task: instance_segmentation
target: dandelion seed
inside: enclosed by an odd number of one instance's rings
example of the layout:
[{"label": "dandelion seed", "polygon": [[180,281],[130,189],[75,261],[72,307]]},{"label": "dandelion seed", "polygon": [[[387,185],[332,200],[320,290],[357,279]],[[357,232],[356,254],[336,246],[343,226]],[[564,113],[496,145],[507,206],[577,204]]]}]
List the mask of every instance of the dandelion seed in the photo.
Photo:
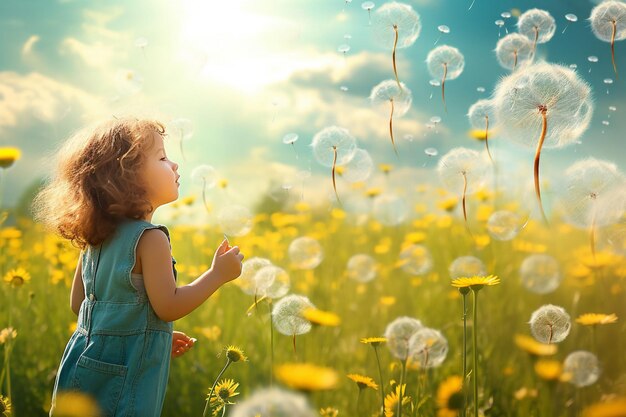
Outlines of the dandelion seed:
[{"label": "dandelion seed", "polygon": [[563,366],[563,374],[568,382],[580,388],[594,384],[599,378],[601,372],[598,359],[596,355],[587,351],[580,350],[570,353],[565,360]]},{"label": "dandelion seed", "polygon": [[433,265],[432,255],[426,246],[413,244],[404,248],[400,253],[397,265],[405,272],[412,275],[423,275],[429,272]]},{"label": "dandelion seed", "polygon": [[191,175],[192,182],[201,184],[202,188],[202,197],[203,203],[207,212],[211,212],[210,207],[207,201],[206,194],[207,190],[213,188],[217,183],[217,172],[213,166],[207,165],[200,165],[192,170]]},{"label": "dandelion seed", "polygon": [[167,130],[172,132],[174,137],[178,140],[180,153],[184,160],[186,160],[184,150],[183,143],[190,140],[193,136],[194,132],[193,124],[191,120],[186,118],[178,118],[169,122]]},{"label": "dandelion seed", "polygon": [[444,25],[439,25],[437,28],[440,33],[433,45],[436,45],[438,42],[442,34],[446,34],[450,33],[450,29],[448,26]]},{"label": "dandelion seed", "polygon": [[343,170],[341,177],[350,183],[355,183],[367,180],[370,176],[373,170],[373,161],[369,152],[363,149],[357,148],[352,159],[346,164],[338,168],[342,168]]},{"label": "dandelion seed", "polygon": [[547,11],[535,8],[526,11],[518,18],[518,32],[533,41],[532,51],[534,55],[537,43],[547,43],[553,36],[556,29],[556,24],[554,19]]},{"label": "dandelion seed", "polygon": [[406,200],[401,197],[394,194],[383,194],[375,198],[372,208],[372,214],[374,218],[384,225],[389,226],[396,226],[402,223],[408,217],[409,209]]},{"label": "dandelion seed", "polygon": [[448,351],[448,344],[447,340],[440,331],[426,327],[420,329],[411,336],[408,344],[409,354],[409,360],[421,368],[432,368],[440,366],[446,358]]},{"label": "dandelion seed", "polygon": [[450,265],[449,268],[450,277],[454,279],[462,277],[481,276],[486,275],[486,269],[484,263],[479,259],[473,256],[464,256],[456,258]]},{"label": "dandelion seed", "polygon": [[218,215],[218,222],[223,232],[230,236],[243,236],[247,234],[251,231],[253,226],[252,215],[249,209],[243,206],[237,205],[231,205],[223,208]]},{"label": "dandelion seed", "polygon": [[308,308],[316,308],[307,297],[295,294],[291,294],[282,298],[275,303],[272,310],[272,319],[274,326],[281,334],[293,337],[293,343],[294,353],[296,350],[296,341],[295,336],[307,333],[312,329],[312,323],[303,317],[303,311]]},{"label": "dandelion seed", "polygon": [[289,258],[293,266],[298,269],[314,269],[320,264],[324,257],[323,251],[321,246],[317,240],[310,237],[303,236],[296,239],[291,242],[288,248],[288,252]]},{"label": "dandelion seed", "polygon": [[471,124],[474,129],[479,129],[484,128],[484,133],[485,145],[487,153],[491,162],[494,163],[489,147],[488,137],[490,122],[493,126],[495,122],[495,108],[494,103],[490,100],[479,100],[470,107],[467,115]]},{"label": "dandelion seed", "polygon": [[250,397],[234,406],[232,410],[231,417],[316,417],[317,415],[310,406],[305,395],[277,388],[264,388],[256,391]]},{"label": "dandelion seed", "polygon": [[389,111],[389,133],[394,152],[398,155],[394,139],[393,126],[394,117],[400,117],[407,113],[412,103],[412,92],[402,83],[397,83],[392,80],[385,80],[373,87],[369,96],[372,106],[383,109],[388,107]]},{"label": "dandelion seed", "polygon": [[567,20],[567,23],[565,27],[562,32],[562,34],[564,34],[569,25],[569,23],[574,23],[578,21],[578,17],[575,14],[569,13],[565,15],[565,19]]},{"label": "dandelion seed", "polygon": [[387,340],[387,346],[394,357],[404,361],[408,359],[409,347],[409,340],[415,333],[423,327],[421,321],[410,317],[399,317],[387,325],[384,336]]},{"label": "dandelion seed", "polygon": [[487,230],[490,236],[497,240],[504,241],[512,240],[517,236],[523,225],[519,216],[511,211],[501,210],[491,214],[487,222]]},{"label": "dandelion seed", "polygon": [[402,89],[398,76],[396,65],[396,49],[405,48],[411,46],[419,36],[421,29],[421,25],[420,16],[415,12],[411,6],[403,3],[393,2],[383,4],[374,14],[373,24],[376,41],[386,48],[392,47],[392,58],[393,70],[398,87]]},{"label": "dandelion seed", "polygon": [[447,114],[447,108],[445,98],[445,81],[456,79],[463,71],[465,62],[463,56],[458,49],[447,45],[442,45],[429,52],[426,61],[429,72],[432,77],[441,79],[441,83],[442,99],[445,110]]},{"label": "dandelion seed", "polygon": [[544,254],[534,254],[524,259],[520,268],[520,277],[522,286],[532,292],[539,294],[547,294],[556,290],[560,285],[562,278],[558,261],[551,256]]},{"label": "dandelion seed", "polygon": [[368,25],[371,26],[371,11],[375,6],[374,2],[368,1],[361,3],[361,5],[362,9],[367,10],[368,14]]},{"label": "dandelion seed", "polygon": [[366,254],[355,254],[348,260],[346,273],[349,278],[357,282],[364,283],[369,282],[376,278],[378,265],[376,261],[370,256]]},{"label": "dandelion seed", "polygon": [[504,68],[512,70],[516,70],[518,68],[518,64],[521,66],[532,61],[533,57],[533,46],[531,41],[527,37],[517,33],[513,33],[501,38],[497,43],[495,51],[499,64]]},{"label": "dandelion seed", "polygon": [[356,139],[351,135],[347,129],[335,126],[331,126],[321,130],[314,136],[311,144],[315,158],[322,165],[328,167],[332,167],[331,174],[332,182],[336,197],[340,201],[337,191],[335,179],[335,171],[337,166],[346,164],[353,158],[357,148]]},{"label": "dandelion seed", "polygon": [[258,257],[254,257],[244,261],[242,264],[242,271],[240,277],[234,282],[237,283],[244,293],[251,295],[263,295],[264,291],[273,283],[267,280],[268,276],[263,276],[264,280],[258,280],[262,277],[257,277],[257,272],[267,266],[271,265],[271,261],[267,259]]},{"label": "dandelion seed", "polygon": [[571,326],[570,317],[565,310],[561,307],[549,304],[546,304],[532,313],[529,323],[531,332],[534,338],[540,342],[549,344],[554,343],[558,343],[564,340],[569,333]]}]

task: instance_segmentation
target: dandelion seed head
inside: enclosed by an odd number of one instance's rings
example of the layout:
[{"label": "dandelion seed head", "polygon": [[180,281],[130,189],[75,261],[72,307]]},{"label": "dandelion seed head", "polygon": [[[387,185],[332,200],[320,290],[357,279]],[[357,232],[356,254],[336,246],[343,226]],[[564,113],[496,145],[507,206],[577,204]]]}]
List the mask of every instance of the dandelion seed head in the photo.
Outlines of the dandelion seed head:
[{"label": "dandelion seed head", "polygon": [[412,101],[412,95],[411,91],[404,83],[400,82],[400,88],[395,80],[389,79],[381,82],[372,88],[369,98],[372,105],[381,112],[389,113],[391,108],[390,102],[393,101],[393,117],[400,117],[407,113],[410,108]]},{"label": "dandelion seed head", "polygon": [[428,70],[431,76],[439,79],[443,78],[445,72],[445,80],[451,80],[457,78],[463,71],[465,62],[464,57],[457,48],[446,45],[441,45],[431,50],[427,56],[426,62]]},{"label": "dandelion seed head", "polygon": [[517,24],[519,33],[520,33],[533,41],[537,35],[537,43],[547,43],[553,36],[556,29],[556,23],[554,18],[547,11],[535,8],[533,9],[529,9],[520,16]]},{"label": "dandelion seed head", "polygon": [[285,335],[290,336],[304,334],[310,331],[312,326],[311,323],[302,316],[302,313],[306,308],[316,308],[307,297],[295,294],[291,294],[282,298],[275,303],[272,312],[272,319],[276,330]]},{"label": "dandelion seed head", "polygon": [[309,404],[305,395],[273,387],[275,388],[265,388],[255,391],[252,396],[234,406],[231,413],[231,417],[316,417],[316,414]]},{"label": "dandelion seed head", "polygon": [[[262,295],[264,290],[272,284],[272,281],[258,281],[256,275],[258,271],[267,266],[271,265],[271,261],[265,258],[254,257],[244,261],[242,264],[242,271],[240,277],[235,281],[239,286],[243,292],[249,295]],[[270,278],[269,276],[265,276],[262,278]]]},{"label": "dandelion seed head", "polygon": [[429,250],[426,246],[417,244],[411,244],[403,249],[400,253],[398,262],[402,270],[407,273],[413,275],[422,275],[428,273],[431,269],[433,265],[433,261],[432,256]]},{"label": "dandelion seed head", "polygon": [[546,304],[533,312],[529,321],[531,333],[535,339],[542,343],[558,343],[564,340],[567,336],[571,328],[571,322],[569,314],[561,307],[549,304]]},{"label": "dandelion seed head", "polygon": [[375,41],[381,46],[389,49],[393,48],[396,34],[394,27],[397,29],[398,37],[396,48],[405,48],[411,46],[420,35],[421,27],[421,22],[419,14],[408,4],[393,2],[382,4],[372,15],[372,24]]},{"label": "dandelion seed head", "polygon": [[407,217],[409,213],[409,208],[405,199],[397,195],[388,193],[379,196],[375,198],[372,208],[372,214],[381,224],[388,226],[395,226],[402,223]]},{"label": "dandelion seed head", "polygon": [[495,125],[495,109],[494,104],[491,100],[481,99],[476,102],[469,108],[467,117],[468,116],[471,126],[475,129],[480,129],[484,130],[486,127],[487,118],[489,123],[489,127]]},{"label": "dandelion seed head", "polygon": [[460,147],[452,149],[440,158],[437,167],[437,172],[442,183],[447,189],[460,195],[463,191],[465,184],[467,188],[466,193],[470,194],[481,188],[486,179],[489,166],[479,152],[468,148]]},{"label": "dandelion seed head", "polygon": [[513,69],[517,69],[532,61],[533,55],[533,42],[526,36],[516,33],[512,33],[505,36],[498,41],[495,51],[498,62],[503,68],[511,70]]},{"label": "dandelion seed head", "polygon": [[499,210],[491,214],[487,222],[487,230],[490,236],[497,240],[506,241],[514,239],[518,234],[521,228],[522,223],[520,218],[517,214],[507,210]]},{"label": "dandelion seed head", "polygon": [[432,368],[440,366],[446,358],[448,351],[448,344],[447,340],[440,331],[433,329],[424,327],[416,331],[411,337],[408,344],[409,353],[408,353],[410,361],[421,368]]},{"label": "dandelion seed head", "polygon": [[204,164],[205,165],[200,165],[193,169],[190,176],[193,183],[199,184],[203,186],[207,189],[214,188],[217,183],[217,172],[214,167]]},{"label": "dandelion seed head", "polygon": [[305,236],[294,239],[290,244],[288,248],[288,255],[291,262],[295,268],[302,269],[314,269],[320,264],[324,257],[323,251],[321,246],[317,240],[310,237]]},{"label": "dandelion seed head", "polygon": [[611,42],[613,34],[613,24],[615,24],[615,41],[626,39],[626,5],[624,2],[611,0],[602,2],[593,8],[589,19],[593,33],[599,39],[606,42]]},{"label": "dandelion seed head", "polygon": [[[286,270],[274,265],[267,265],[260,269],[255,276],[255,281],[258,283],[263,283],[264,287],[258,294],[273,299],[277,299],[287,294],[290,288],[290,277]],[[265,284],[269,282],[269,286]]]},{"label": "dandelion seed head", "polygon": [[546,254],[533,254],[524,259],[520,268],[520,278],[523,287],[532,292],[539,294],[546,294],[552,292],[558,288],[562,279],[559,262],[553,257]]},{"label": "dandelion seed head", "polygon": [[414,318],[403,316],[404,317],[399,317],[387,325],[384,336],[387,340],[387,346],[393,356],[404,361],[408,358],[409,350],[409,340],[415,333],[423,327],[422,322]]},{"label": "dandelion seed head", "polygon": [[323,129],[314,135],[311,145],[315,159],[322,165],[326,167],[332,167],[335,156],[335,149],[337,154],[336,161],[336,165],[343,165],[347,163],[352,159],[357,148],[356,139],[351,135],[347,129],[336,126],[331,126]]},{"label": "dandelion seed head", "polygon": [[373,161],[369,152],[363,149],[357,148],[352,159],[344,166],[338,168],[345,168],[341,176],[343,179],[350,183],[355,183],[367,180],[370,176],[373,170]]},{"label": "dandelion seed head", "polygon": [[587,351],[580,350],[571,353],[567,356],[563,364],[563,374],[567,376],[567,381],[579,388],[594,384],[598,379],[601,373],[601,371],[598,359],[596,355]]},{"label": "dandelion seed head", "polygon": [[376,278],[377,272],[377,262],[370,256],[366,254],[355,254],[348,260],[346,273],[349,278],[355,281],[364,283],[371,281]]},{"label": "dandelion seed head", "polygon": [[243,206],[237,205],[231,205],[223,208],[218,215],[218,222],[224,233],[230,236],[243,236],[247,234],[251,231],[253,226],[252,215],[249,209]]}]

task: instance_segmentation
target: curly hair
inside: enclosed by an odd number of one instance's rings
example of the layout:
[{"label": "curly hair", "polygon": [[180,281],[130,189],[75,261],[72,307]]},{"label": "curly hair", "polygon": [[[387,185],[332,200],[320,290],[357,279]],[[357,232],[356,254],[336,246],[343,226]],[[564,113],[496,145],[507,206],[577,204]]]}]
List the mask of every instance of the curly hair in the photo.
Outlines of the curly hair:
[{"label": "curly hair", "polygon": [[48,183],[44,185],[33,201],[33,213],[36,219],[80,248],[99,245],[111,235],[119,224],[126,219],[141,219],[154,210],[145,193],[145,186],[142,182],[140,172],[144,163],[145,151],[153,146],[155,134],[165,136],[164,126],[158,121],[124,118],[112,120],[83,129],[68,140],[57,153],[57,170]]}]

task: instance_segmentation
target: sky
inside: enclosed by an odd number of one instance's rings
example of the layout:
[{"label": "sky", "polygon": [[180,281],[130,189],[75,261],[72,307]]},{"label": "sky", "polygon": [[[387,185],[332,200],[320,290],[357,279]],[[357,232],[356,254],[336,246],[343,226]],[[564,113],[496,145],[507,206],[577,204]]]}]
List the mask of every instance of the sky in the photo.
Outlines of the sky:
[{"label": "sky", "polygon": [[[542,178],[556,185],[546,192],[555,194],[565,169],[579,159],[593,157],[615,163],[622,173],[626,168],[623,133],[626,129],[626,87],[613,73],[609,44],[594,37],[588,18],[597,2],[586,0],[533,1],[476,0],[470,9],[471,0],[405,0],[420,16],[421,30],[414,44],[396,51],[399,78],[412,93],[412,103],[406,114],[394,119],[394,134],[398,150],[397,157],[390,143],[387,109],[372,106],[369,97],[374,85],[394,78],[390,48],[381,46],[362,1],[322,0],[316,2],[276,0],[268,1],[236,0],[213,2],[198,0],[79,1],[69,0],[3,0],[0,9],[0,146],[17,146],[24,152],[21,159],[5,173],[4,204],[14,204],[25,189],[52,173],[52,153],[73,132],[88,123],[122,115],[158,118],[171,128],[167,154],[181,165],[181,195],[200,194],[200,185],[192,182],[191,173],[199,165],[210,165],[229,183],[227,190],[210,189],[207,196],[215,205],[238,204],[249,207],[265,195],[287,192],[310,202],[335,204],[329,168],[317,162],[310,147],[314,135],[329,126],[345,127],[372,159],[375,166],[367,185],[386,184],[402,195],[411,195],[420,182],[441,186],[435,171],[438,158],[453,148],[462,146],[481,151],[485,145],[469,137],[468,108],[479,99],[489,99],[499,81],[511,72],[499,66],[494,51],[498,39],[516,31],[517,15],[533,8],[545,9],[556,19],[556,32],[549,42],[537,45],[536,60],[569,66],[575,63],[577,75],[591,86],[594,108],[592,120],[576,144],[557,149],[546,149],[542,155]],[[505,181],[525,182],[531,179],[534,149],[514,144],[501,129],[491,133],[490,145]],[[447,113],[442,104],[440,87],[429,85],[431,78],[425,60],[430,50],[443,44],[457,47],[465,59],[463,73],[445,83]],[[626,72],[626,44],[616,41],[616,64]],[[173,128],[183,119],[189,120],[183,141]],[[392,164],[393,174],[383,178],[377,165]],[[299,135],[294,145],[283,144],[282,138],[290,132]],[[338,191],[349,195],[352,186],[339,178]],[[387,2],[373,1],[372,22],[378,9]],[[574,13],[579,20],[568,24],[567,13]],[[438,156],[426,155],[426,148],[437,148]],[[338,49],[343,43],[351,48],[343,54]],[[439,25],[449,26],[449,33],[440,33]],[[493,23],[501,18],[505,22],[502,28]],[[592,54],[599,59],[593,64],[587,60]]]}]

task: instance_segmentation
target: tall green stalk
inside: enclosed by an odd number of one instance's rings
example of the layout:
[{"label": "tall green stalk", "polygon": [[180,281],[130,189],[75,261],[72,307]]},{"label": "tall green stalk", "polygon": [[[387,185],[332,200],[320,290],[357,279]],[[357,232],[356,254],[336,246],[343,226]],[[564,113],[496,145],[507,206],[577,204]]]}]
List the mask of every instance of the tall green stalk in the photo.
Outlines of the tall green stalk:
[{"label": "tall green stalk", "polygon": [[466,288],[459,288],[459,292],[461,293],[463,301],[463,333],[462,368],[462,387],[463,405],[461,413],[462,417],[466,417],[467,399],[467,390],[466,386],[467,374],[467,293],[470,291]]},{"label": "tall green stalk", "polygon": [[402,411],[403,391],[403,387],[406,370],[406,366],[408,358],[401,361],[402,367],[400,382],[399,389],[398,398],[397,413],[398,417],[402,417]]},{"label": "tall green stalk", "polygon": [[474,408],[474,417],[478,417],[478,373],[477,371],[478,367],[477,365],[478,361],[477,338],[477,297],[478,289],[472,288],[473,302],[473,330],[472,334],[473,338],[473,386]]},{"label": "tall green stalk", "polygon": [[381,400],[382,410],[381,417],[385,417],[385,412],[384,397],[385,399],[384,390],[384,384],[381,366],[377,349],[378,345],[372,344],[373,348],[374,349],[377,362],[380,380],[380,384]]},{"label": "tall green stalk", "polygon": [[225,365],[217,377],[211,388],[209,395],[207,398],[205,407],[203,413],[203,417],[206,417],[208,409],[209,409],[210,401],[211,398],[218,381],[222,375],[226,370],[232,361],[227,356],[227,360]]}]

